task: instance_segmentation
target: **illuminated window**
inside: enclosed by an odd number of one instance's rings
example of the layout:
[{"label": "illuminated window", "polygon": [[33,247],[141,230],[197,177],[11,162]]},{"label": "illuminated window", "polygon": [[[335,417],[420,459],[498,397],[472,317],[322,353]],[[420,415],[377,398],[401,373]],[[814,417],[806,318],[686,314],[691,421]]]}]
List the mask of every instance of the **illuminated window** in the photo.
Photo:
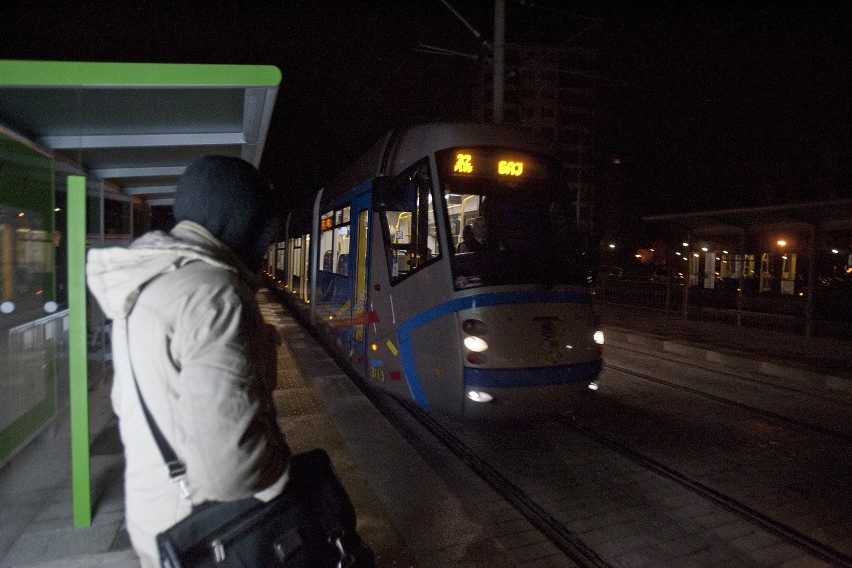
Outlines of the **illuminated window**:
[{"label": "illuminated window", "polygon": [[[395,283],[416,272],[440,257],[441,252],[435,222],[435,212],[431,197],[432,185],[428,160],[424,159],[396,177],[387,196],[387,208],[384,212],[386,249],[389,254],[388,263],[390,270],[391,281]],[[456,167],[465,168],[469,165],[464,153],[459,153],[456,157]]]},{"label": "illuminated window", "polygon": [[331,272],[342,275],[348,275],[349,270],[349,236],[350,206],[324,214],[321,218],[320,227],[321,225],[320,248],[321,254],[320,271]]}]

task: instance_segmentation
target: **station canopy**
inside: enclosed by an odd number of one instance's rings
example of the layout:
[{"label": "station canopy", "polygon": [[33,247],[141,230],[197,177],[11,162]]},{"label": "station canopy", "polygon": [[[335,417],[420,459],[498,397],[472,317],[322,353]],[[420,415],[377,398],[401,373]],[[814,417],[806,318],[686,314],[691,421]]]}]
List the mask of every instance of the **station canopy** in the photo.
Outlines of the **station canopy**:
[{"label": "station canopy", "polygon": [[0,60],[0,127],[56,154],[59,164],[63,156],[91,178],[103,180],[125,195],[142,197],[150,206],[172,205],[177,180],[188,164],[205,153],[240,157],[257,166],[260,162],[281,78],[280,70],[274,65],[166,64]]},{"label": "station canopy", "polygon": [[794,230],[847,233],[852,232],[852,199],[839,199],[835,200],[789,204],[688,213],[645,216],[641,219],[647,223],[659,223],[690,232],[694,236],[700,237],[785,230]]}]

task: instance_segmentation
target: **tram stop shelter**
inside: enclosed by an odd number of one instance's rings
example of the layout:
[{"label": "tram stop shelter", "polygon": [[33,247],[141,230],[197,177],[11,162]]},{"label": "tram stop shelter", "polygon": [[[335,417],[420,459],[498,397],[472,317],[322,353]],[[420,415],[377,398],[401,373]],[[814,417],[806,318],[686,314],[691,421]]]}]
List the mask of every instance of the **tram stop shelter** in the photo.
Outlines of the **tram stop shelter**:
[{"label": "tram stop shelter", "polygon": [[[814,306],[814,292],[816,288],[820,259],[836,257],[845,268],[852,264],[852,199],[834,200],[688,213],[644,216],[642,222],[656,227],[658,233],[664,235],[669,244],[668,265],[673,266],[679,256],[689,264],[690,284],[697,284],[701,274],[707,287],[712,287],[714,279],[718,278],[718,262],[728,262],[727,274],[737,281],[737,324],[741,322],[744,294],[744,280],[748,272],[748,263],[752,262],[752,274],[759,270],[759,291],[768,291],[769,264],[773,254],[782,260],[780,293],[793,294],[795,278],[795,256],[800,255],[806,264],[806,276],[799,293],[805,296],[805,333],[810,337]],[[682,307],[684,317],[687,317],[690,285],[684,285]],[[698,269],[703,256],[704,271]]]},{"label": "tram stop shelter", "polygon": [[238,156],[257,166],[262,155],[281,78],[280,69],[267,65],[218,65],[0,60],[0,256],[3,265],[0,280],[0,398],[0,468],[55,420],[58,406],[70,405],[73,510],[74,526],[89,526],[92,518],[89,454],[88,391],[92,384],[91,362],[109,358],[103,316],[87,299],[84,267],[87,247],[124,245],[149,228],[152,207],[172,205],[177,180],[191,160],[206,154]]}]

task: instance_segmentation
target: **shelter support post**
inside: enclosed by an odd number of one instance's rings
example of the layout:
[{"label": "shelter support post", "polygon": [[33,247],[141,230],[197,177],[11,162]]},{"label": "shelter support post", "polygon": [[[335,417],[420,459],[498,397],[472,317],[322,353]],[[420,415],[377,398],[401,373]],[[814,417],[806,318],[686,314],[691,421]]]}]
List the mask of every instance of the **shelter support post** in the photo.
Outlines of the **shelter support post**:
[{"label": "shelter support post", "polygon": [[70,403],[71,460],[73,507],[73,521],[75,528],[91,526],[92,517],[91,504],[88,399],[88,361],[87,344],[85,258],[86,250],[86,178],[82,176],[68,176],[67,187],[67,236],[69,327],[69,354],[70,376],[69,397]]},{"label": "shelter support post", "polygon": [[806,337],[811,337],[812,333],[813,313],[813,304],[816,268],[816,250],[817,226],[813,224],[809,226],[809,263],[807,281],[807,289],[805,313],[805,333]]}]

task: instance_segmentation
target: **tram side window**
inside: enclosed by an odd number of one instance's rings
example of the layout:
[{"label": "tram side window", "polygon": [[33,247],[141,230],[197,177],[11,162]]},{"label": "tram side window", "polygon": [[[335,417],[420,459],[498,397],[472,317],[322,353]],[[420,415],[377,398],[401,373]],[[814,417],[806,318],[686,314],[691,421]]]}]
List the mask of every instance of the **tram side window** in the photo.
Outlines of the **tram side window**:
[{"label": "tram side window", "polygon": [[327,213],[321,217],[321,237],[320,241],[321,259],[320,270],[343,275],[348,275],[348,268],[350,207],[349,206]]},{"label": "tram side window", "polygon": [[397,282],[420,269],[440,257],[441,251],[436,229],[434,204],[431,199],[432,183],[427,159],[423,159],[397,177],[385,196],[387,207],[384,212],[386,229],[384,233],[392,282]]}]

